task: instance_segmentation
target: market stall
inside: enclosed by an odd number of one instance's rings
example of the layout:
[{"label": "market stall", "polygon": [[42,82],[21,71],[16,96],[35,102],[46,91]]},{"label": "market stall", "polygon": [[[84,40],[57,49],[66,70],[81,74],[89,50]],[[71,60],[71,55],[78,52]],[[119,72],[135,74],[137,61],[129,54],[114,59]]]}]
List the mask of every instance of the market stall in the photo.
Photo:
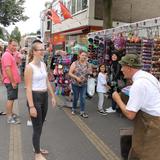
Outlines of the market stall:
[{"label": "market stall", "polygon": [[160,28],[160,17],[156,17],[156,18],[144,20],[145,21],[141,21],[134,23],[126,24],[126,25],[114,28],[89,33],[88,36],[88,41],[89,45],[88,48],[89,56],[89,60],[97,65],[104,63],[107,65],[110,63],[111,59],[111,54],[113,50],[117,50],[119,52],[119,56],[121,57],[126,54],[133,53],[138,53],[141,57],[141,58],[143,65],[143,70],[147,71],[151,73],[159,79],[160,79],[160,36],[159,32]]},{"label": "market stall", "polygon": [[62,104],[58,104],[61,106],[71,107],[71,103],[69,103],[72,99],[71,79],[68,74],[70,66],[72,62],[77,60],[77,56],[80,49],[81,50],[87,51],[87,50],[86,46],[78,44],[76,44],[76,45],[72,47],[70,53],[67,52],[62,50],[56,50],[53,56],[52,57],[50,64],[50,69],[49,80],[54,83],[53,84],[55,88],[55,93],[57,96],[61,96],[61,100],[62,99],[64,103]]}]

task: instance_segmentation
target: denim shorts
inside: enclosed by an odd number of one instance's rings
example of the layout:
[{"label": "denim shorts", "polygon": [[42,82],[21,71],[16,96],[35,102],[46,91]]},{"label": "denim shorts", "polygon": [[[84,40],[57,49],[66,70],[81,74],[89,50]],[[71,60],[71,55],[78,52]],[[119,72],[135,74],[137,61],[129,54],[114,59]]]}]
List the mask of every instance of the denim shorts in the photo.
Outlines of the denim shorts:
[{"label": "denim shorts", "polygon": [[7,91],[7,96],[8,100],[14,100],[18,98],[18,84],[16,88],[13,88],[11,83],[7,84],[5,84]]}]

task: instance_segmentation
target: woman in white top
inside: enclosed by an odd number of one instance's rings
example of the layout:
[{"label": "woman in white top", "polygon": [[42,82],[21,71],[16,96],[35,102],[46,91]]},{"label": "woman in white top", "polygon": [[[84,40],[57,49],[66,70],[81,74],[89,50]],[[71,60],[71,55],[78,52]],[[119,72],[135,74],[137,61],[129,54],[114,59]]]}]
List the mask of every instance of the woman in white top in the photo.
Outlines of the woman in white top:
[{"label": "woman in white top", "polygon": [[108,114],[104,111],[103,107],[104,99],[104,95],[107,91],[107,87],[108,87],[107,83],[107,79],[106,68],[104,64],[101,64],[99,67],[99,72],[97,80],[97,91],[99,99],[98,102],[98,113],[103,114],[101,115],[105,115]]},{"label": "woman in white top", "polygon": [[44,53],[44,47],[41,41],[39,40],[35,40],[32,45],[31,47],[31,51],[29,57],[29,63],[26,67],[25,72],[25,77],[24,75],[25,81],[27,99],[27,103],[32,122],[33,128],[33,133],[32,140],[35,153],[35,160],[46,160],[46,158],[42,155],[48,153],[48,151],[40,148],[40,140],[43,124],[47,113],[48,107],[48,94],[47,90],[49,90],[51,95],[52,105],[54,106],[56,105],[56,101],[54,92],[52,88],[48,79],[46,68],[46,66],[44,62],[42,62]]}]

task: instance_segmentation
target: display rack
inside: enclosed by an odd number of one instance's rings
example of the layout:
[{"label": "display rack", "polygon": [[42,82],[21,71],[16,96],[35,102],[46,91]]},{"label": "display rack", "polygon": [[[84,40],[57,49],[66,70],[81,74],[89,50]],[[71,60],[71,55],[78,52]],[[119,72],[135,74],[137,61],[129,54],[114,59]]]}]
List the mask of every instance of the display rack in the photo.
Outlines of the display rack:
[{"label": "display rack", "polygon": [[[97,40],[103,38],[105,42],[105,50],[102,56],[104,61],[108,59],[111,55],[112,50],[116,49],[121,53],[120,57],[124,55],[125,54],[133,53],[137,53],[140,55],[143,66],[143,68],[142,69],[146,71],[151,73],[159,79],[160,79],[160,37],[159,33],[160,27],[160,17],[156,17],[156,18],[149,19],[142,21],[136,22],[113,28],[89,33],[88,35],[88,39],[93,39],[93,46],[95,45],[94,42],[94,38],[95,36]],[[125,42],[125,47],[122,47],[123,46]],[[125,41],[123,39],[124,37]],[[116,36],[116,41],[115,39]],[[94,51],[94,46],[93,49]]]}]

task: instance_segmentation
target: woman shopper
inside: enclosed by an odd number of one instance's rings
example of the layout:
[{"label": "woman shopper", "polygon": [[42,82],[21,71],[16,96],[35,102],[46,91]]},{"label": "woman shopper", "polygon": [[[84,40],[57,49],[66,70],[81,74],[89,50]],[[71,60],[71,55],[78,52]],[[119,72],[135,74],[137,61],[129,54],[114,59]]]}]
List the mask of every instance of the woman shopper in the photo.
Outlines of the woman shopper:
[{"label": "woman shopper", "polygon": [[35,40],[32,45],[31,47],[31,51],[29,57],[29,63],[26,67],[25,72],[25,82],[27,99],[29,112],[31,117],[33,128],[33,133],[32,140],[35,153],[35,160],[46,160],[46,158],[42,155],[47,153],[49,151],[40,148],[40,140],[43,124],[44,123],[48,108],[48,94],[47,90],[49,90],[51,95],[52,105],[55,106],[56,104],[55,94],[54,93],[51,86],[47,76],[46,66],[44,62],[42,62],[43,57],[44,53],[44,47],[41,41],[39,40]]},{"label": "woman shopper", "polygon": [[92,70],[91,66],[88,64],[87,59],[87,53],[84,51],[79,51],[78,60],[77,60],[74,62],[72,64],[69,71],[69,75],[72,79],[72,85],[73,95],[73,99],[72,114],[74,115],[76,113],[77,103],[80,95],[80,116],[82,116],[84,118],[88,118],[88,114],[86,113],[85,112],[85,100],[87,85],[88,74],[91,74]]},{"label": "woman shopper", "polygon": [[[118,51],[114,50],[111,57],[111,62],[112,60],[110,67],[110,74],[109,72],[110,78],[109,78],[110,80],[109,85],[111,89],[110,88],[111,95],[115,90],[119,89],[118,82],[118,81],[121,77],[122,76],[121,69],[121,65],[118,63],[119,59]],[[108,113],[112,113],[116,112],[116,107],[117,109],[115,101],[114,101],[111,96],[111,107],[107,108],[106,111]]]},{"label": "woman shopper", "polygon": [[103,107],[104,99],[104,94],[107,93],[107,89],[108,91],[107,87],[108,87],[107,83],[107,79],[106,66],[103,64],[102,63],[99,67],[99,72],[97,80],[97,90],[96,88],[98,95],[99,99],[98,100],[98,113],[103,114],[101,115],[106,115],[108,114],[104,111]]}]

